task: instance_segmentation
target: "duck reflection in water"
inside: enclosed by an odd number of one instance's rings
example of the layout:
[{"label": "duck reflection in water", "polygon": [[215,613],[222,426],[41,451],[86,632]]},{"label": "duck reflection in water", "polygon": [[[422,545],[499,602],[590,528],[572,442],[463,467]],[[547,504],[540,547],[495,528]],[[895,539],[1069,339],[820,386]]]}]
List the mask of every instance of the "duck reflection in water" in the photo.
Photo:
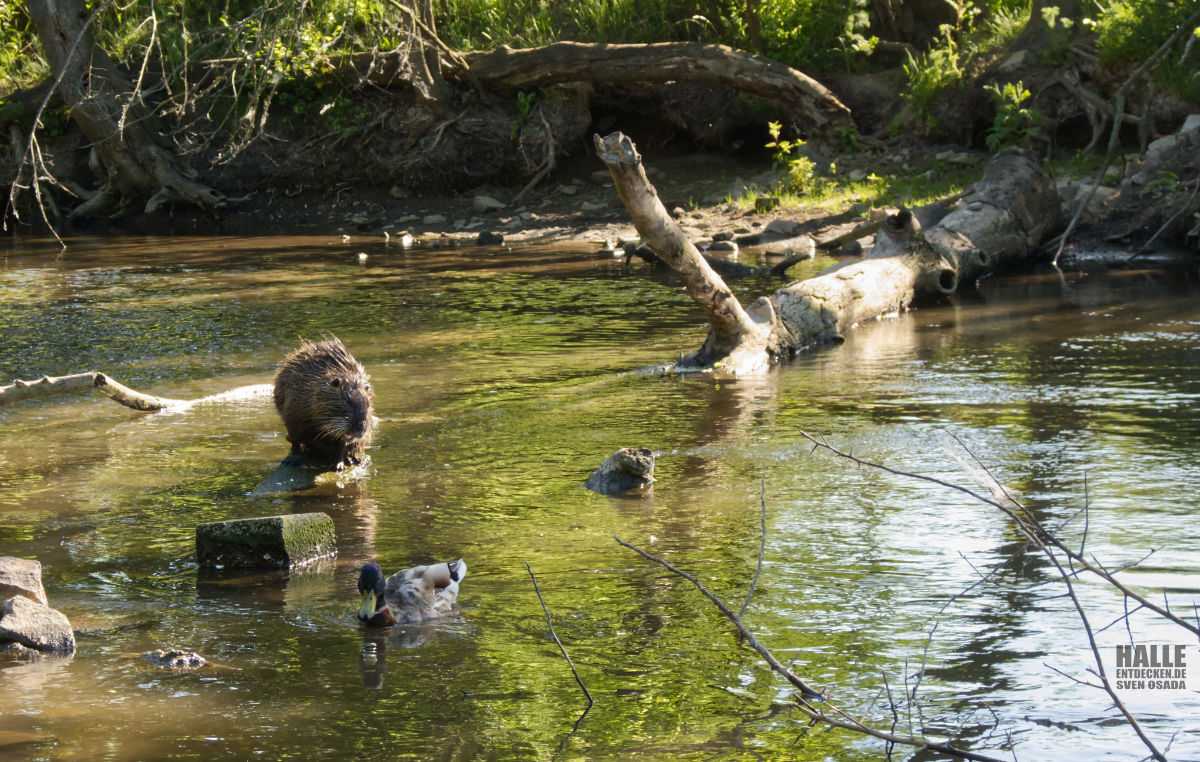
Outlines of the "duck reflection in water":
[{"label": "duck reflection in water", "polygon": [[[381,567],[376,562],[369,562],[362,567],[357,587],[362,599],[356,618],[370,630],[364,630],[359,665],[364,687],[375,689],[382,688],[387,668],[386,654],[388,646],[403,648],[418,648],[446,635],[450,630],[429,623],[457,610],[456,601],[460,583],[466,574],[466,563],[461,560],[405,569],[384,579]],[[381,630],[395,626],[393,630]]]}]

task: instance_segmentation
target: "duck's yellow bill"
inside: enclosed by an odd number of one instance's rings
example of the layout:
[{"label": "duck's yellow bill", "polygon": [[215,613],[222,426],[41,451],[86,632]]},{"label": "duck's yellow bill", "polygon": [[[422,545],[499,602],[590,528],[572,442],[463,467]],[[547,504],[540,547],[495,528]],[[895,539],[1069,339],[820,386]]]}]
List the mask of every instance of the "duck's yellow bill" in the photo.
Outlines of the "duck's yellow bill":
[{"label": "duck's yellow bill", "polygon": [[369,619],[375,614],[376,608],[377,598],[373,590],[368,590],[363,593],[362,603],[358,612],[358,616],[363,619]]}]

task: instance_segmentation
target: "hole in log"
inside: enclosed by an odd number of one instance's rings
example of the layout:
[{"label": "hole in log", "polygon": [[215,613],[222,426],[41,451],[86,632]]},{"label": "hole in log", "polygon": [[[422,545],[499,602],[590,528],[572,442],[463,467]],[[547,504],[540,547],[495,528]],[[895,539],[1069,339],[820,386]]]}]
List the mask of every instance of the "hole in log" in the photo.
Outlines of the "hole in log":
[{"label": "hole in log", "polygon": [[936,281],[937,287],[942,293],[951,294],[956,290],[958,278],[957,272],[952,269],[944,268],[938,272]]}]

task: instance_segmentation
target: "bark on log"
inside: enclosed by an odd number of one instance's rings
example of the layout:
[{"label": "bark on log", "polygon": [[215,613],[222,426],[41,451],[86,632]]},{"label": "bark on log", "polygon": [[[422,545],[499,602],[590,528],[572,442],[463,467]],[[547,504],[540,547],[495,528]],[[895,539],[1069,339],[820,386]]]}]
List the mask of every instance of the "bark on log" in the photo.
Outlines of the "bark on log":
[{"label": "bark on log", "polygon": [[766,348],[772,325],[754,319],[762,315],[744,309],[724,282],[705,260],[666,210],[646,175],[639,155],[630,139],[618,131],[605,138],[595,135],[594,141],[598,155],[609,169],[621,199],[630,213],[640,236],[680,278],[688,294],[705,312],[712,330],[703,350],[705,357],[696,361],[707,365],[738,352],[743,348],[750,352]]},{"label": "bark on log", "polygon": [[875,247],[864,259],[840,263],[816,277],[784,286],[771,297],[761,297],[744,310],[718,275],[706,264],[669,215],[647,179],[634,145],[626,136],[616,132],[606,138],[594,137],[599,157],[606,165],[640,235],[679,276],[687,291],[705,312],[713,329],[701,349],[680,363],[679,368],[710,367],[737,374],[757,372],[814,344],[841,341],[845,331],[866,320],[907,309],[921,297],[944,296],[994,270],[1014,265],[1030,255],[1059,221],[1059,200],[1052,184],[1030,159],[1016,150],[1001,151],[988,166],[984,176],[962,207],[946,216],[926,232],[908,211],[889,218],[877,237]]},{"label": "bark on log", "polygon": [[[470,73],[490,87],[510,90],[529,89],[565,82],[655,83],[682,81],[724,85],[779,105],[805,135],[834,134],[841,129],[854,129],[850,110],[822,85],[808,76],[781,63],[722,45],[696,43],[602,44],[560,42],[539,48],[515,49],[503,46],[490,51],[464,54]],[[467,73],[457,68],[445,71],[448,77],[463,77]]]},{"label": "bark on log", "polygon": [[137,105],[140,95],[95,40],[83,0],[29,0],[27,6],[49,65],[62,75],[58,88],[74,119],[93,145],[106,173],[101,192],[75,210],[73,216],[90,216],[143,203],[147,214],[167,202],[185,202],[204,207],[218,206],[222,197],[209,187],[190,178],[172,153],[157,143],[153,118]]}]

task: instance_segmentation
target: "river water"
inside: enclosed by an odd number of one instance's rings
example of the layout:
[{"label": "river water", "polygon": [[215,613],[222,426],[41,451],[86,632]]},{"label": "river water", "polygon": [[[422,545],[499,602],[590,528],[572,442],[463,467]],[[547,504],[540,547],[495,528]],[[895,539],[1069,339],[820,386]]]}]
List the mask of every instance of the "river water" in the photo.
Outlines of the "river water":
[{"label": "river water", "polygon": [[[0,408],[0,554],[40,559],[50,603],[70,618],[79,642],[74,658],[22,661],[0,654],[0,755],[5,759],[882,759],[886,746],[846,731],[811,728],[791,705],[791,692],[691,584],[616,544],[614,535],[670,560],[738,608],[754,576],[764,505],[767,535],[762,572],[745,620],[761,641],[850,714],[899,733],[924,732],[1006,759],[1140,759],[1146,751],[1103,694],[1060,675],[1092,680],[1087,639],[1054,571],[998,511],[945,488],[812,452],[804,430],[867,460],[973,487],[946,445],[954,436],[1047,523],[1080,544],[1086,512],[1086,550],[1112,568],[1157,551],[1123,579],[1184,612],[1200,597],[1200,286],[1193,272],[1041,273],[987,280],[978,293],[855,329],[842,346],[817,349],[762,377],[733,380],[638,373],[700,345],[704,319],[673,281],[575,247],[413,250],[313,237],[246,239],[114,239],[75,242],[63,256],[37,242],[11,245],[0,265],[0,379],[100,370],[141,391],[185,400],[270,382],[275,363],[303,337],[337,334],[371,373],[380,425],[366,479],[262,498],[249,494],[289,449],[269,397],[258,393],[169,414],[138,414],[97,395],[54,396]],[[324,510],[337,524],[338,558],[301,571],[213,581],[197,575],[193,536],[198,522]],[[354,622],[356,568],[374,558],[387,570],[460,556],[469,562],[460,615],[419,628],[369,633]],[[1174,759],[1200,759],[1200,697],[1194,692],[1123,693],[1150,737]],[[606,498],[580,487],[592,468],[621,446],[649,446],[659,454],[652,495]],[[1183,633],[1139,613],[1098,633],[1105,654],[1117,643],[1190,643]],[[1097,630],[1122,615],[1122,598],[1086,576],[1076,586]],[[210,661],[196,672],[163,672],[137,656],[155,647],[195,650]],[[585,701],[549,630],[524,563],[535,571],[555,628],[596,703],[580,722]],[[744,303],[777,284],[750,280],[735,284]],[[818,261],[792,273],[803,278],[830,263]]]}]

